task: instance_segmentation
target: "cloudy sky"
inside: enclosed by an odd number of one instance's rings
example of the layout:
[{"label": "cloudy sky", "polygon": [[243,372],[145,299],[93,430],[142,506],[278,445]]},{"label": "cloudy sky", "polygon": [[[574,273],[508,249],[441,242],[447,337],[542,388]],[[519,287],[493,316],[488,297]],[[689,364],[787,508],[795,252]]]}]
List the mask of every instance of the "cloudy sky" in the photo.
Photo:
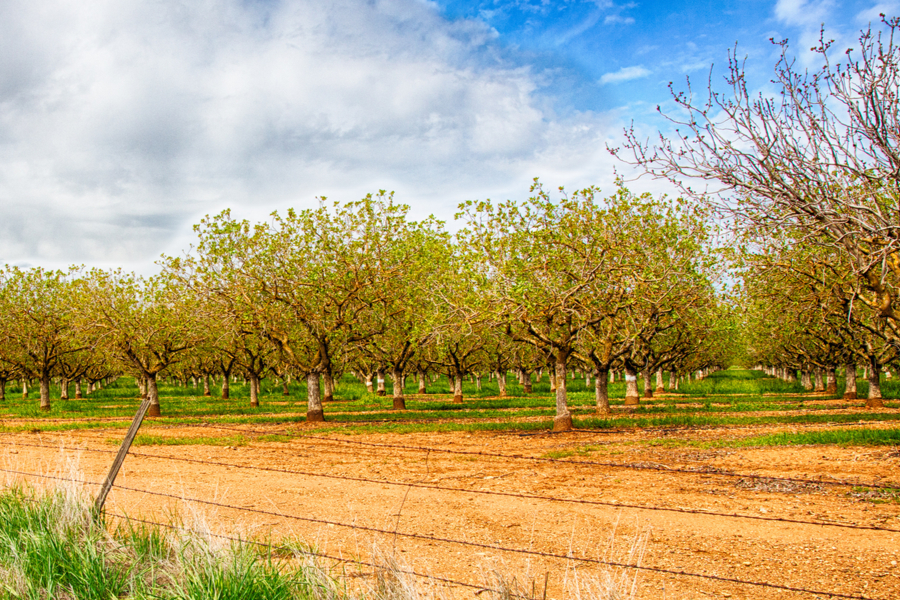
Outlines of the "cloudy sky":
[{"label": "cloudy sky", "polygon": [[[810,48],[824,22],[830,36],[850,45],[856,32],[881,13],[900,14],[900,2],[785,0],[653,0],[617,3],[601,0],[95,0],[0,1],[0,263],[53,266],[80,263],[146,270],[162,252],[177,253],[191,242],[191,226],[202,216],[231,206],[235,215],[260,220],[272,210],[315,205],[317,195],[349,202],[377,189],[395,190],[417,217],[432,214],[450,220],[460,200],[522,198],[535,175],[551,186],[611,185],[615,163],[606,150],[631,120],[649,132],[660,126],[655,107],[668,104],[667,83],[690,77],[704,83],[712,64],[722,65],[735,44],[748,58],[754,85],[765,86],[776,56],[768,38],[789,38],[799,48]],[[632,189],[653,189],[653,182],[638,180]]]}]

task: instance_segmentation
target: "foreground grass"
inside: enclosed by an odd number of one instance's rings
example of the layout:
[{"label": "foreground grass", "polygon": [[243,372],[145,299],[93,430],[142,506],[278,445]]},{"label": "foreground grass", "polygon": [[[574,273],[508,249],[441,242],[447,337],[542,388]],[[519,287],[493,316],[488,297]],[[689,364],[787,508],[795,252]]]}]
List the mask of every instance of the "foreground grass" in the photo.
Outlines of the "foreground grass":
[{"label": "foreground grass", "polygon": [[0,576],[5,598],[35,600],[49,598],[80,600],[106,600],[114,598],[190,600],[196,599],[287,600],[316,598],[316,589],[324,585],[339,589],[335,582],[323,579],[324,573],[303,556],[305,563],[291,566],[253,545],[237,542],[217,543],[203,532],[182,528],[169,531],[126,522],[109,531],[99,522],[91,518],[89,502],[68,490],[39,494],[27,488],[17,487],[0,492]]},{"label": "foreground grass", "polygon": [[[213,535],[202,523],[189,528],[180,523],[169,527],[118,519],[113,527],[92,515],[90,500],[73,484],[42,492],[21,485],[0,490],[0,598],[14,600],[112,600],[118,598],[143,600],[442,600],[448,596],[439,588],[414,577],[391,557],[374,552],[375,569],[370,578],[348,585],[346,571],[334,574],[321,565],[319,556],[304,543],[295,541],[274,545]],[[566,594],[579,600],[632,600],[635,587],[635,574],[622,569],[607,569]],[[505,577],[494,571],[484,590],[486,600],[534,599],[538,597],[517,585],[515,577]],[[647,537],[637,540],[631,555],[642,555]]]}]

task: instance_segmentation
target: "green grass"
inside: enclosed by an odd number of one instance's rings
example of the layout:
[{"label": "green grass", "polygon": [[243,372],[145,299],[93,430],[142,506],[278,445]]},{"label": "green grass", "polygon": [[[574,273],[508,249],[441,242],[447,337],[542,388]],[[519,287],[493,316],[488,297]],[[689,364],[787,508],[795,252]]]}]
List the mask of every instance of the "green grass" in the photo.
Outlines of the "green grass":
[{"label": "green grass", "polygon": [[[163,417],[148,420],[143,434],[135,442],[140,445],[195,445],[242,446],[255,440],[281,442],[306,433],[342,432],[351,434],[472,431],[545,431],[551,427],[555,403],[546,378],[534,384],[534,393],[525,396],[513,377],[509,377],[509,397],[499,398],[496,384],[483,379],[480,391],[471,380],[464,383],[465,402],[452,403],[446,377],[430,384],[428,395],[416,395],[417,384],[410,378],[406,389],[408,410],[393,411],[391,398],[368,393],[362,383],[348,375],[338,382],[335,402],[326,404],[326,425],[272,437],[261,437],[248,433],[218,435],[204,431],[200,437],[156,435],[146,429],[156,424],[168,426],[264,425],[288,427],[306,420],[305,384],[291,383],[288,396],[284,396],[279,382],[263,381],[260,407],[249,407],[249,389],[241,383],[232,383],[230,399],[197,395],[200,390],[163,381],[159,382]],[[731,369],[714,373],[701,381],[684,382],[678,392],[643,401],[641,405],[623,412],[624,384],[620,381],[610,385],[612,415],[602,417],[595,414],[593,384],[586,386],[582,378],[568,380],[569,403],[578,427],[602,429],[618,428],[688,428],[737,425],[848,422],[860,420],[893,421],[899,418],[894,412],[834,412],[854,406],[845,402],[830,405],[794,395],[801,388],[796,384],[788,384],[755,371]],[[35,391],[24,401],[13,385],[7,387],[7,401],[0,404],[0,433],[64,431],[82,429],[123,429],[140,404],[134,378],[123,377],[79,400],[53,400],[50,413],[39,412]],[[885,397],[900,397],[900,380],[884,382]],[[888,408],[900,408],[900,402],[886,402]],[[59,389],[53,387],[51,395],[58,396]]]},{"label": "green grass", "polygon": [[288,600],[311,599],[319,582],[312,580],[304,568],[279,561],[252,544],[237,542],[215,544],[202,534],[180,527],[173,531],[126,521],[108,531],[103,522],[91,519],[89,500],[73,489],[40,494],[28,488],[14,487],[0,492],[0,587],[3,598],[29,600],[52,598],[70,598],[78,600],[109,600],[117,598],[173,600]]},{"label": "green grass", "polygon": [[900,428],[884,429],[860,428],[856,429],[840,429],[795,433],[780,433],[751,437],[738,440],[719,441],[713,445],[733,447],[762,446],[816,445],[867,446],[890,445],[900,445]]}]

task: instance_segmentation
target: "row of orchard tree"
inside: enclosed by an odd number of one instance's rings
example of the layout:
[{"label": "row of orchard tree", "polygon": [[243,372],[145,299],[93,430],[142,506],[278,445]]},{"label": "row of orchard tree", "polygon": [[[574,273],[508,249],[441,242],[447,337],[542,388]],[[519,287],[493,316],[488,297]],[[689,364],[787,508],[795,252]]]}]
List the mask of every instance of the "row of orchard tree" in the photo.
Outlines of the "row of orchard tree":
[{"label": "row of orchard tree", "polygon": [[[900,347],[900,315],[896,306],[900,280],[900,19],[882,16],[881,21],[862,31],[853,50],[835,49],[823,34],[811,57],[797,58],[783,41],[771,87],[759,93],[750,92],[742,60],[729,56],[725,93],[710,88],[708,96],[700,97],[689,90],[673,97],[679,109],[672,114],[677,133],[652,142],[639,139],[635,130],[628,131],[626,144],[613,152],[650,174],[676,184],[687,197],[710,206],[735,226],[734,261],[736,281],[740,282],[741,322],[748,364],[759,364],[790,380],[800,376],[808,386],[811,373],[826,377],[828,388],[836,392],[836,369],[846,370],[846,396],[856,397],[857,367],[863,367],[869,379],[869,405],[881,405],[879,380],[883,367],[898,362]],[[798,64],[814,64],[811,71]]]},{"label": "row of orchard tree", "polygon": [[609,198],[590,188],[552,198],[536,180],[529,200],[521,202],[468,202],[460,207],[458,232],[452,235],[436,219],[410,220],[407,208],[383,192],[349,204],[321,202],[318,208],[273,215],[263,223],[234,219],[227,210],[196,225],[197,245],[181,257],[164,257],[160,274],[145,279],[123,271],[73,270],[66,272],[6,268],[0,277],[0,385],[20,377],[40,380],[41,408],[49,408],[50,380],[81,382],[122,374],[135,375],[151,400],[151,414],[160,414],[157,380],[162,376],[209,381],[210,374],[223,376],[225,386],[236,373],[250,381],[251,403],[258,404],[259,381],[266,376],[306,378],[309,420],[323,420],[323,404],[333,397],[336,377],[349,371],[370,382],[392,376],[394,408],[404,409],[403,377],[417,375],[423,388],[428,373],[448,374],[460,403],[464,375],[493,373],[503,394],[508,371],[527,384],[536,370],[549,369],[556,390],[556,428],[572,427],[565,387],[573,368],[594,377],[598,411],[609,412],[607,388],[610,371],[621,370],[627,383],[627,403],[638,403],[640,373],[651,390],[650,377],[668,371],[680,374],[723,365],[733,323],[711,283],[716,267],[706,214],[682,201],[634,195],[622,186]]}]

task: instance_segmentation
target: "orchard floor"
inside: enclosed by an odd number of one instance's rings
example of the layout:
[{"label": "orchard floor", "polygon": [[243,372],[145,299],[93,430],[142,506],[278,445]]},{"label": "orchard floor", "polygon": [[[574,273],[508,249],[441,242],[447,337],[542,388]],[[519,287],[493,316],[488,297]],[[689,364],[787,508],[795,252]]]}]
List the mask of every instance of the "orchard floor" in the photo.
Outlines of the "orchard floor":
[{"label": "orchard floor", "polygon": [[[704,449],[679,443],[742,437],[777,431],[800,431],[824,426],[737,427],[683,430],[578,431],[564,434],[446,433],[343,435],[332,432],[317,437],[312,425],[174,427],[149,420],[141,433],[163,436],[233,437],[238,430],[251,440],[260,433],[304,433],[283,442],[252,441],[236,448],[216,445],[136,446],[126,460],[107,505],[108,512],[166,522],[176,513],[185,521],[204,520],[214,532],[275,540],[296,536],[328,555],[368,560],[375,547],[417,572],[489,587],[494,572],[516,579],[526,593],[549,599],[577,598],[576,586],[610,573],[635,579],[635,598],[661,600],[708,598],[823,598],[827,596],[647,570],[617,570],[578,559],[589,558],[661,569],[886,600],[900,598],[900,490],[876,492],[853,487],[726,476],[720,472],[853,483],[878,482],[900,489],[900,452],[894,447],[809,446]],[[68,477],[74,467],[87,481],[102,481],[125,429],[81,430],[57,433],[4,434],[0,451],[8,483],[24,478],[39,486],[48,482],[9,471]],[[873,526],[892,530],[884,531],[787,522],[778,519]],[[567,555],[568,560],[507,552],[501,547]],[[477,590],[449,587],[446,596],[471,598]],[[354,579],[371,575],[371,568],[343,566]],[[683,510],[744,515],[750,518],[690,513]],[[531,495],[590,503],[519,497]],[[161,497],[123,488],[171,494]],[[468,546],[441,540],[473,542],[483,546]],[[473,494],[484,490],[514,495]],[[457,488],[439,490],[409,484]],[[624,504],[676,511],[616,506]]]}]

